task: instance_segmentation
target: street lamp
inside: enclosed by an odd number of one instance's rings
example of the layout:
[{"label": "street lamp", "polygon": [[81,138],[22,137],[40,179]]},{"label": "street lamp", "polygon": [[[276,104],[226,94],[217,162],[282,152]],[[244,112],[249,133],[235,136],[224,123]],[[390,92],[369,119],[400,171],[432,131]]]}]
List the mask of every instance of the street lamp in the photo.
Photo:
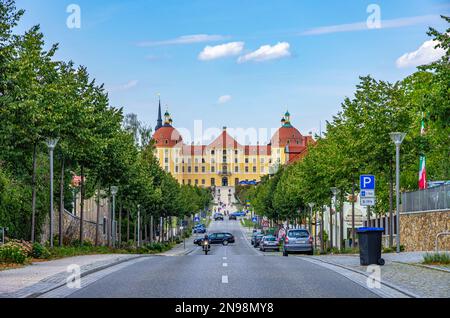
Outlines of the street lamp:
[{"label": "street lamp", "polygon": [[116,239],[115,217],[115,197],[118,191],[118,187],[116,186],[111,186],[112,202],[112,215],[111,220],[112,220],[111,224],[112,242],[113,247],[115,247]]},{"label": "street lamp", "polygon": [[396,223],[397,233],[396,237],[397,253],[400,253],[400,210],[399,212],[400,199],[400,147],[403,141],[406,136],[406,133],[395,132],[390,134],[392,140],[396,147]]},{"label": "street lamp", "polygon": [[[315,203],[309,203],[310,210],[309,225],[309,229],[311,235],[312,229],[312,221],[313,209],[315,205]],[[315,227],[315,231],[314,236],[316,236],[316,230],[317,230]]]},{"label": "street lamp", "polygon": [[48,139],[46,142],[47,147],[49,148],[50,168],[50,232],[49,230],[50,238],[50,247],[53,248],[53,226],[54,222],[53,201],[53,156],[54,150],[57,144],[59,139],[55,138],[56,139]]}]

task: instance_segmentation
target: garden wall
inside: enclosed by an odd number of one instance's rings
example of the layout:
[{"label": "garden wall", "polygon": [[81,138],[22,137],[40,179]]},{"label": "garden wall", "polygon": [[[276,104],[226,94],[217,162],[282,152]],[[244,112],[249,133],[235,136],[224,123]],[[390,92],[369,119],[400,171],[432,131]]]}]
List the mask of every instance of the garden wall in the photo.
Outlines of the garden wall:
[{"label": "garden wall", "polygon": [[[405,246],[405,251],[434,251],[436,248],[435,240],[438,233],[450,231],[450,210],[439,210],[435,211],[427,211],[402,213],[400,217],[401,239],[401,244]],[[443,236],[438,240],[439,250],[450,250],[450,236]]]}]

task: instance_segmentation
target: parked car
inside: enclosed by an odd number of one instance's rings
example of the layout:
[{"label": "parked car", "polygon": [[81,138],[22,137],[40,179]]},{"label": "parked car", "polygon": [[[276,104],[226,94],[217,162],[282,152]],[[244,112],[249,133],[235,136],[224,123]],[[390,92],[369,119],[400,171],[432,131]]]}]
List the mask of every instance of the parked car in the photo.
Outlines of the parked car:
[{"label": "parked car", "polygon": [[294,230],[288,230],[284,239],[283,252],[283,256],[287,256],[291,253],[306,253],[313,256],[314,251],[313,240],[308,230],[304,229],[296,229]]},{"label": "parked car", "polygon": [[229,217],[229,220],[237,220],[237,217],[234,215],[232,213]]},{"label": "parked car", "polygon": [[257,234],[255,237],[253,246],[256,248],[258,248],[262,239],[265,236],[262,234]]},{"label": "parked car", "polygon": [[264,252],[267,250],[274,250],[279,251],[279,243],[275,236],[271,235],[267,236],[264,236],[261,240],[259,246],[260,244],[260,251]]},{"label": "parked car", "polygon": [[258,230],[254,229],[253,232],[251,240],[251,245],[254,246],[255,242],[255,240],[256,236],[261,234],[260,230]]},{"label": "parked car", "polygon": [[227,245],[230,243],[235,243],[235,239],[233,235],[230,233],[213,233],[208,236],[210,241],[210,244],[220,244]]},{"label": "parked car", "polygon": [[215,221],[223,221],[224,219],[224,218],[223,214],[216,214],[214,218]]},{"label": "parked car", "polygon": [[198,227],[193,229],[193,233],[200,233],[202,234],[206,233],[206,228],[204,227]]},{"label": "parked car", "polygon": [[246,216],[246,213],[244,212],[235,212],[231,214],[234,215],[237,217],[241,217]]}]

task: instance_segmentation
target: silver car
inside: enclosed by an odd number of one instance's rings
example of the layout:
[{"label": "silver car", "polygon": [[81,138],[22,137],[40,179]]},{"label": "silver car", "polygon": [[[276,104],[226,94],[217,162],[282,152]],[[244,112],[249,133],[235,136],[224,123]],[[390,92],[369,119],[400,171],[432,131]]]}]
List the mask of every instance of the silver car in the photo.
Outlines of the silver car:
[{"label": "silver car", "polygon": [[267,250],[272,250],[279,251],[279,244],[275,236],[269,235],[270,236],[265,236],[261,239],[260,244],[260,251],[264,252]]},{"label": "silver car", "polygon": [[313,256],[314,251],[313,240],[308,230],[304,229],[295,229],[293,230],[288,230],[284,240],[283,251],[283,256],[288,256],[289,253],[306,253]]}]

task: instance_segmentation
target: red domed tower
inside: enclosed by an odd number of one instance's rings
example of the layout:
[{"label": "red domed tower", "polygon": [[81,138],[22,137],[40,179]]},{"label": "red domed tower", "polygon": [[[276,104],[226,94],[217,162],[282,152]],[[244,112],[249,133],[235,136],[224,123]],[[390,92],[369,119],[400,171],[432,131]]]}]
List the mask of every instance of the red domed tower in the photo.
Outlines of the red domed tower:
[{"label": "red domed tower", "polygon": [[271,140],[272,151],[274,158],[275,163],[277,161],[281,164],[290,163],[294,162],[301,158],[306,153],[308,144],[314,141],[311,136],[304,137],[291,123],[291,116],[288,110],[284,116],[281,120],[281,126],[274,135]]}]

